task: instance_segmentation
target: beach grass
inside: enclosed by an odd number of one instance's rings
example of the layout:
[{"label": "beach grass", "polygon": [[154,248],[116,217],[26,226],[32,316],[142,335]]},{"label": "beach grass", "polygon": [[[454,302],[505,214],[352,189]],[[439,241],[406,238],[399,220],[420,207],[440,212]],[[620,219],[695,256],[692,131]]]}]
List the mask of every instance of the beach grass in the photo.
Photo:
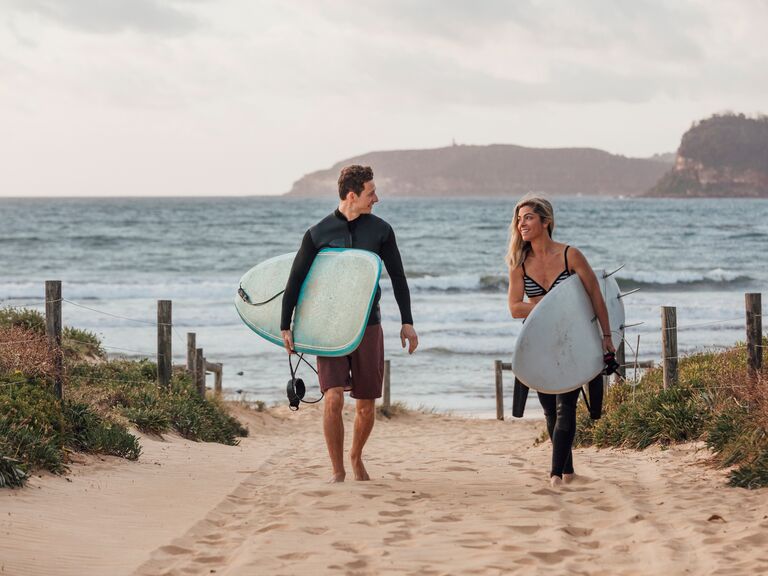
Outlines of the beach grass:
[{"label": "beach grass", "polygon": [[166,390],[157,387],[157,365],[149,360],[107,360],[96,334],[68,327],[63,332],[63,337],[69,334],[74,341],[71,346],[62,345],[65,365],[64,401],[57,400],[52,385],[53,366],[44,333],[42,315],[35,311],[7,308],[0,311],[0,487],[22,486],[32,471],[45,470],[57,474],[66,473],[69,451],[111,455],[134,460],[140,456],[141,448],[138,437],[130,431],[131,426],[156,436],[173,431],[188,439],[233,445],[249,432],[226,409],[218,399],[200,397],[190,376],[182,369],[174,369],[170,388]]},{"label": "beach grass", "polygon": [[606,392],[602,419],[591,421],[585,407],[579,407],[576,444],[582,446],[644,448],[653,445],[667,446],[673,443],[702,440],[713,451],[715,465],[732,468],[729,475],[730,485],[748,488],[768,487],[768,369],[768,358],[764,358],[762,374],[748,376],[746,368],[746,350],[742,344],[726,351],[695,354],[681,359],[679,365],[679,385],[664,390],[662,368],[658,367],[647,372],[639,382],[613,385]]}]

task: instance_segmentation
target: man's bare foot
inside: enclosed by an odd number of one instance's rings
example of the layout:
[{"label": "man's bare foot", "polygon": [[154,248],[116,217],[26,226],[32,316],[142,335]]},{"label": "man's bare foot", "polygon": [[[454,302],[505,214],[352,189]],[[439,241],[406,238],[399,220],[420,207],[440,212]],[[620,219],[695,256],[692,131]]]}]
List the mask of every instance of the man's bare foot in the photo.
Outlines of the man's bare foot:
[{"label": "man's bare foot", "polygon": [[550,483],[551,487],[555,488],[560,487],[563,483],[563,479],[558,476],[554,475],[550,477]]},{"label": "man's bare foot", "polygon": [[351,458],[351,461],[355,479],[357,481],[369,481],[370,478],[365,468],[361,458]]},{"label": "man's bare foot", "polygon": [[340,483],[345,481],[345,472],[340,472],[342,473],[337,473],[333,474],[331,478],[328,481],[328,483]]},{"label": "man's bare foot", "polygon": [[562,478],[564,484],[569,484],[574,481],[575,477],[575,473],[564,473]]}]

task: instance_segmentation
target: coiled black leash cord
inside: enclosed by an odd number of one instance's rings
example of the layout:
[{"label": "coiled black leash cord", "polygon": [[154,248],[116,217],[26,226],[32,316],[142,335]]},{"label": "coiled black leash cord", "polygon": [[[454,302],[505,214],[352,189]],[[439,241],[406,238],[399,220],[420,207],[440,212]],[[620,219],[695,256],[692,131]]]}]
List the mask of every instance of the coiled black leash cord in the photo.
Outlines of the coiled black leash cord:
[{"label": "coiled black leash cord", "polygon": [[286,390],[290,409],[294,411],[298,410],[301,402],[309,404],[317,403],[324,398],[324,394],[321,390],[321,397],[313,401],[307,401],[303,399],[306,392],[306,388],[302,379],[296,378],[296,374],[302,361],[306,364],[319,376],[317,369],[304,358],[304,354],[302,353],[297,355],[299,357],[295,370],[292,361],[292,354],[288,355],[291,378],[288,382]]}]

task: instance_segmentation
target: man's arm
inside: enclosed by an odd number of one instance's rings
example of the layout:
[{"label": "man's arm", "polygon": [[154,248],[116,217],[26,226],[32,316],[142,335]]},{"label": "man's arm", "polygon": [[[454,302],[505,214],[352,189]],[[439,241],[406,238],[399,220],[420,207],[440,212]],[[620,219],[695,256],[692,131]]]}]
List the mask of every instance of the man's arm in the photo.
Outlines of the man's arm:
[{"label": "man's arm", "polygon": [[391,280],[395,298],[399,308],[401,316],[402,327],[400,335],[403,348],[407,339],[409,345],[408,350],[412,354],[418,346],[418,337],[413,327],[413,321],[410,302],[410,293],[394,231],[390,229],[389,235],[381,248],[381,256]]},{"label": "man's arm", "polygon": [[285,347],[289,353],[293,351],[293,342],[291,330],[291,320],[297,303],[300,290],[318,251],[313,242],[309,230],[304,236],[299,250],[293,262],[291,270],[282,299],[281,330]]}]

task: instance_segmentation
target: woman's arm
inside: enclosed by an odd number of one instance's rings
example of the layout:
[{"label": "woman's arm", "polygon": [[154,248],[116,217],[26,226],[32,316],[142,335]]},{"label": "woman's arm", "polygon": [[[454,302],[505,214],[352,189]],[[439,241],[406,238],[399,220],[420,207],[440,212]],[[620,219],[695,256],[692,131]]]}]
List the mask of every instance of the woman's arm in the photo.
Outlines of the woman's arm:
[{"label": "woman's arm", "polygon": [[535,304],[523,301],[524,295],[524,281],[521,268],[518,266],[515,270],[510,269],[509,276],[508,305],[513,318],[526,318],[534,308]]},{"label": "woman's arm", "polygon": [[599,322],[603,338],[603,345],[604,349],[611,352],[615,352],[615,348],[613,344],[610,327],[607,309],[597,278],[584,255],[577,248],[572,248],[569,252],[569,260],[573,269],[579,276],[591,301],[593,309]]}]

